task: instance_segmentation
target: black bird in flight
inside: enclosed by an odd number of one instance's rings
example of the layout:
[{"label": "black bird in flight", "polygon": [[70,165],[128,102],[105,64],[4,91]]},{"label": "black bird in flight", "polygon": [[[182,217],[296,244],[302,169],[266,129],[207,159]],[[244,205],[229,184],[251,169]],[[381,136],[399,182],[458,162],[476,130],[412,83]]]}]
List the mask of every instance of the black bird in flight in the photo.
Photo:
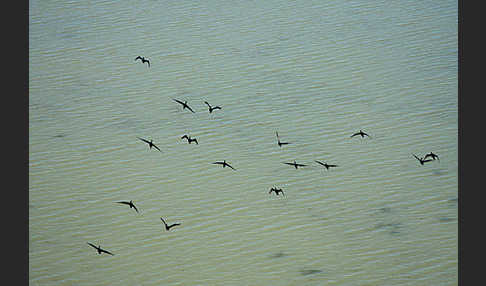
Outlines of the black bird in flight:
[{"label": "black bird in flight", "polygon": [[338,165],[333,165],[321,162],[316,160],[315,162],[316,162],[321,165],[325,167],[327,169],[329,169],[331,167],[338,167]]},{"label": "black bird in flight", "polygon": [[424,163],[432,161],[432,159],[427,159],[427,160],[424,158],[420,158],[415,155],[415,154],[411,154],[418,160],[419,160],[420,164],[423,165],[424,165]]},{"label": "black bird in flight", "polygon": [[207,105],[208,105],[209,110],[209,114],[210,113],[214,112],[212,111],[218,109],[223,109],[219,106],[212,106],[206,101],[203,102]]},{"label": "black bird in flight", "polygon": [[137,56],[135,59],[135,61],[139,59],[143,62],[142,63],[148,62],[146,63],[148,63],[148,67],[150,67],[150,62],[149,60],[144,58],[145,57]]},{"label": "black bird in flight", "polygon": [[283,145],[291,144],[292,143],[286,142],[282,142],[280,141],[278,132],[276,130],[276,135],[278,142],[278,146],[281,147]]},{"label": "black bird in flight", "polygon": [[429,152],[431,153],[425,155],[423,159],[428,159],[426,158],[430,157],[434,160],[436,160],[436,159],[440,162],[439,156],[433,153],[434,152]]},{"label": "black bird in flight", "polygon": [[269,192],[269,195],[273,190],[278,197],[279,193],[283,193],[282,194],[284,197],[285,195],[282,189],[278,189],[274,187],[272,187]]},{"label": "black bird in flight", "polygon": [[351,138],[357,135],[360,135],[363,139],[366,135],[367,136],[371,138],[371,136],[361,130],[359,131],[361,132],[354,133],[351,137]]},{"label": "black bird in flight", "polygon": [[194,112],[191,107],[190,108],[187,104],[187,101],[183,102],[179,100],[175,99],[172,99],[183,106],[183,111],[186,108],[190,110],[190,111],[194,113]]},{"label": "black bird in flight", "polygon": [[153,147],[160,151],[161,153],[161,151],[154,143],[153,145],[153,141],[152,139],[149,141],[145,139],[138,137],[137,138],[148,144],[150,149]]},{"label": "black bird in flight", "polygon": [[237,170],[230,165],[224,160],[223,162],[217,161],[219,162],[215,162],[212,164],[219,164],[223,166],[223,168],[227,166],[234,170]]},{"label": "black bird in flight", "polygon": [[160,220],[161,219],[165,226],[165,228],[168,232],[170,229],[171,228],[175,226],[179,226],[180,224],[181,223],[176,223],[169,225],[167,225],[167,224],[161,216]]},{"label": "black bird in flight", "polygon": [[129,208],[134,208],[138,214],[138,212],[139,212],[135,205],[133,204],[132,200],[129,202],[123,201],[117,202],[117,203],[129,205],[131,207]]},{"label": "black bird in flight", "polygon": [[89,245],[96,249],[98,253],[99,254],[106,253],[111,255],[115,255],[114,254],[106,250],[100,248],[100,246],[98,246],[98,247],[93,244],[88,242],[88,246]]},{"label": "black bird in flight", "polygon": [[291,163],[285,162],[284,164],[290,165],[295,167],[295,169],[298,169],[298,167],[303,167],[308,165],[301,164],[297,164],[295,160],[293,161],[295,162]]},{"label": "black bird in flight", "polygon": [[185,135],[180,138],[182,139],[187,139],[188,143],[191,144],[192,142],[196,142],[194,143],[198,144],[198,142],[196,138],[191,138],[190,136],[186,135]]}]

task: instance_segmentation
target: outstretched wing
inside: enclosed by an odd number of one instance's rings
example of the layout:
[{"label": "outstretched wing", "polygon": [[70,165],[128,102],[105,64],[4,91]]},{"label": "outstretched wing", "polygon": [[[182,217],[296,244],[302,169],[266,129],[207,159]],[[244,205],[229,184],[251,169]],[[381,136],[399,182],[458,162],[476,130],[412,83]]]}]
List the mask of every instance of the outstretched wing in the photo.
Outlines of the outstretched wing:
[{"label": "outstretched wing", "polygon": [[356,133],[350,136],[351,138],[357,135],[360,135],[360,133]]},{"label": "outstretched wing", "polygon": [[211,108],[211,105],[206,101],[204,101],[205,104],[210,108]]},{"label": "outstretched wing", "polygon": [[165,226],[167,226],[167,225],[164,219],[162,217],[159,219],[161,219]]},{"label": "outstretched wing", "polygon": [[195,113],[191,107],[186,104],[185,103],[186,108],[188,108],[191,112]]},{"label": "outstretched wing", "polygon": [[184,102],[181,101],[176,99],[173,99],[173,100],[182,105],[184,105]]},{"label": "outstretched wing", "polygon": [[314,161],[323,166],[324,166],[326,165],[322,162],[316,160]]},{"label": "outstretched wing", "polygon": [[414,154],[412,154],[417,160],[421,161],[423,161]]},{"label": "outstretched wing", "polygon": [[114,254],[106,250],[102,249],[100,249],[100,251],[111,255],[115,255]]},{"label": "outstretched wing", "polygon": [[227,166],[236,171],[237,170],[230,165],[226,163]]},{"label": "outstretched wing", "polygon": [[87,242],[87,244],[93,247],[93,248],[97,249],[99,248],[91,243]]},{"label": "outstretched wing", "polygon": [[189,140],[189,139],[187,135],[183,135],[181,138],[181,139],[185,139]]},{"label": "outstretched wing", "polygon": [[148,140],[138,137],[137,138],[148,144],[150,144],[150,142]]},{"label": "outstretched wing", "polygon": [[430,157],[434,160],[437,158],[440,162],[439,158],[440,157],[435,154],[431,153],[428,154],[426,154],[423,159],[428,159],[426,158]]},{"label": "outstretched wing", "polygon": [[218,109],[222,109],[220,106],[216,106],[212,108],[213,110]]},{"label": "outstretched wing", "polygon": [[161,152],[161,150],[160,150],[158,146],[157,148],[157,146],[153,144],[153,147],[160,151]]},{"label": "outstretched wing", "polygon": [[139,56],[138,55],[135,59],[135,61],[139,59],[142,60],[144,60]]}]

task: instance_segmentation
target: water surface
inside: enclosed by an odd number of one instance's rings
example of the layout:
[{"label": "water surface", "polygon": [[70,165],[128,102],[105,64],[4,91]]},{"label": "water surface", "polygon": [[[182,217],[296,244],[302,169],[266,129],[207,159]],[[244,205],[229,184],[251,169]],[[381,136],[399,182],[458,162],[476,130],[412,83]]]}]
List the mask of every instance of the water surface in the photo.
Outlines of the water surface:
[{"label": "water surface", "polygon": [[[220,1],[33,1],[29,2],[29,282],[33,285],[305,285],[458,285],[458,231],[457,206],[458,175],[457,26],[457,1]],[[422,166],[411,155],[422,155],[434,151],[441,159]],[[99,255],[86,242],[102,245],[116,256]],[[163,152],[153,151],[136,137],[153,139]],[[185,111],[172,98],[186,100],[196,113]],[[159,217],[182,225],[165,231]],[[272,185],[284,189],[285,197],[267,194]],[[310,165],[297,170],[281,163],[295,161]],[[186,133],[198,139],[198,146],[179,139]],[[133,200],[141,214],[116,201]],[[226,159],[237,171],[211,164]],[[282,141],[293,143],[279,149],[274,132],[278,131]],[[205,101],[223,107],[209,115]],[[373,138],[349,137],[361,128]],[[323,169],[315,160],[340,165],[329,170]],[[151,60],[151,67],[133,60],[140,55]]]}]

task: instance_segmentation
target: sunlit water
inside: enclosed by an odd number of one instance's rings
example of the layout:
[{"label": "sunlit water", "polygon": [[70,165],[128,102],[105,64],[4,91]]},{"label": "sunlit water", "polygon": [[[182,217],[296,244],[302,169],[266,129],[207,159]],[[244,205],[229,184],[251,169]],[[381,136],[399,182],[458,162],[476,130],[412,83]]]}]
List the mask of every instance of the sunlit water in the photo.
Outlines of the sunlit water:
[{"label": "sunlit water", "polygon": [[[29,280],[31,285],[457,285],[458,273],[458,193],[457,1],[29,1]],[[411,153],[422,156],[432,151],[441,159],[421,166]],[[116,255],[99,255],[86,242],[98,244]],[[152,139],[163,152],[151,149],[136,137]],[[186,100],[196,113],[184,110],[172,98]],[[159,217],[180,225],[166,232]],[[184,133],[198,139],[198,146],[179,139]],[[267,193],[272,186],[283,188],[285,196]],[[349,137],[362,128],[372,138]],[[140,213],[116,201],[134,201]],[[210,114],[204,101],[223,107]],[[151,67],[134,60],[137,55],[148,57]],[[295,161],[309,166],[297,169],[282,163]],[[326,171],[316,160],[339,165]],[[226,160],[236,171],[211,163]],[[275,131],[282,141],[293,143],[278,148]]]}]

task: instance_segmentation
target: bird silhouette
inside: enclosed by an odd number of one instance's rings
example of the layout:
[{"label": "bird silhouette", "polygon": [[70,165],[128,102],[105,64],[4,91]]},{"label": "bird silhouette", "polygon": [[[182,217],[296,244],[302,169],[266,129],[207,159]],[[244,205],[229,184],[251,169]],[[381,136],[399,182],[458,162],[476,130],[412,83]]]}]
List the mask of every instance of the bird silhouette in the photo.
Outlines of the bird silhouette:
[{"label": "bird silhouette", "polygon": [[212,111],[218,109],[223,109],[219,106],[212,106],[206,101],[203,102],[207,105],[208,105],[209,110],[209,114],[210,113],[214,112]]},{"label": "bird silhouette", "polygon": [[212,164],[219,164],[223,166],[223,168],[227,166],[234,170],[237,170],[230,165],[224,160],[223,162],[217,161],[219,162],[215,162]]},{"label": "bird silhouette", "polygon": [[191,112],[195,113],[192,108],[187,105],[187,101],[183,102],[179,100],[175,99],[172,99],[176,102],[182,105],[183,107],[183,111],[186,108],[190,110]]},{"label": "bird silhouette", "polygon": [[172,227],[177,226],[181,225],[179,224],[181,223],[176,223],[169,225],[167,225],[167,224],[161,216],[160,220],[161,219],[165,226],[165,228],[168,232]]},{"label": "bird silhouette", "polygon": [[430,157],[434,160],[436,160],[436,159],[440,162],[439,156],[433,153],[434,152],[429,152],[431,153],[426,154],[423,159],[428,159],[426,158]]},{"label": "bird silhouette", "polygon": [[184,135],[180,138],[183,139],[187,139],[188,143],[191,144],[192,142],[196,142],[194,143],[198,144],[198,142],[196,138],[191,138],[191,137],[187,135]]},{"label": "bird silhouette", "polygon": [[150,149],[153,147],[160,151],[161,153],[161,151],[154,143],[153,145],[153,141],[152,139],[149,141],[145,139],[138,137],[137,138],[148,144]]},{"label": "bird silhouette", "polygon": [[293,163],[285,162],[284,164],[290,165],[295,167],[295,169],[298,169],[298,167],[303,167],[308,165],[300,164],[296,163],[295,159]]},{"label": "bird silhouette", "polygon": [[359,131],[361,132],[353,133],[355,134],[351,135],[351,138],[357,135],[360,135],[363,139],[366,135],[367,136],[371,138],[371,136],[361,130]]},{"label": "bird silhouette", "polygon": [[150,67],[150,62],[149,60],[144,58],[145,57],[137,56],[135,59],[135,61],[139,59],[140,59],[142,63],[146,63],[144,62],[148,63],[148,67]]},{"label": "bird silhouette", "polygon": [[117,202],[117,203],[129,205],[131,207],[129,208],[134,208],[137,213],[139,213],[139,212],[135,205],[133,203],[131,199],[130,202],[123,201]]},{"label": "bird silhouette", "polygon": [[106,250],[100,248],[102,247],[98,246],[98,247],[91,243],[87,242],[87,244],[91,246],[97,250],[98,254],[106,253],[111,255],[115,255],[114,254]]},{"label": "bird silhouette", "polygon": [[273,190],[278,197],[279,193],[283,193],[282,194],[284,197],[285,195],[282,189],[277,189],[276,187],[272,187],[269,192],[269,195]]},{"label": "bird silhouette", "polygon": [[415,155],[415,154],[411,154],[421,163],[419,164],[424,165],[424,163],[432,161],[432,159],[429,159],[425,160],[425,158],[420,158]]},{"label": "bird silhouette", "polygon": [[316,162],[321,165],[325,167],[327,169],[329,169],[331,167],[338,167],[338,165],[333,165],[321,162],[316,160],[315,162]]},{"label": "bird silhouette", "polygon": [[292,144],[288,142],[281,142],[279,136],[278,132],[276,130],[276,135],[277,139],[278,143],[277,141],[279,147],[282,147],[282,145]]}]

